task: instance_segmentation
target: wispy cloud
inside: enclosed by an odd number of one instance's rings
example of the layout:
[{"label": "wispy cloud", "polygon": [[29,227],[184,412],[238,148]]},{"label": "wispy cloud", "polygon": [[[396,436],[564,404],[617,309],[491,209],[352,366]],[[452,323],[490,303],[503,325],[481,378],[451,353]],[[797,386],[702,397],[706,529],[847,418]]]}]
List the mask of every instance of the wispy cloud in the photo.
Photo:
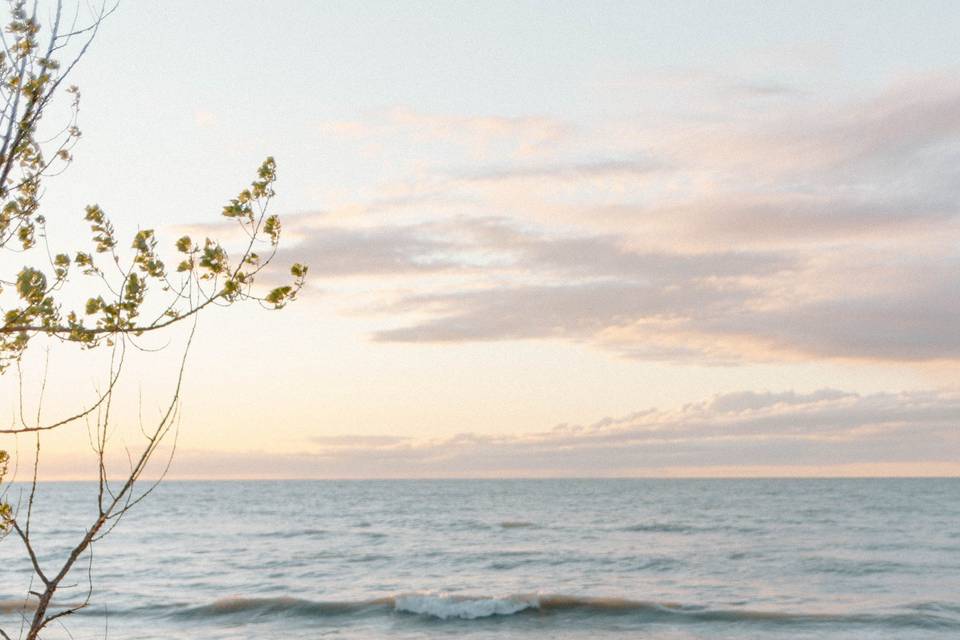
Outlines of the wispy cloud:
[{"label": "wispy cloud", "polygon": [[361,119],[327,121],[319,124],[321,134],[354,140],[364,143],[380,143],[394,140],[417,141],[421,144],[441,144],[467,151],[474,156],[507,151],[513,156],[522,157],[535,154],[539,149],[551,147],[572,133],[573,127],[568,123],[549,117],[525,116],[512,117],[493,115],[470,116],[430,114],[403,107],[396,107]]},{"label": "wispy cloud", "polygon": [[299,454],[263,454],[192,452],[178,454],[175,471],[179,475],[338,477],[512,476],[645,475],[726,475],[735,467],[748,474],[758,471],[777,474],[844,473],[889,473],[892,468],[911,474],[960,472],[960,394],[934,391],[891,394],[860,395],[830,388],[810,393],[731,393],[669,411],[650,409],[585,425],[561,425],[546,431],[521,435],[499,436],[465,433],[438,439],[417,439],[386,436],[314,439],[310,448]]},{"label": "wispy cloud", "polygon": [[428,231],[415,226],[401,227],[385,226],[371,229],[324,227],[311,228],[308,234],[290,249],[285,251],[284,259],[305,262],[322,278],[332,278],[355,275],[403,275],[411,273],[443,270],[457,267],[462,259],[451,253],[458,247],[453,243],[431,235]]},{"label": "wispy cloud", "polygon": [[462,180],[480,182],[539,179],[562,181],[571,181],[617,177],[645,176],[662,169],[661,165],[650,160],[609,160],[574,162],[563,164],[527,164],[515,166],[479,169],[463,172],[456,177]]},{"label": "wispy cloud", "polygon": [[345,208],[349,215],[301,215],[285,221],[297,242],[284,245],[285,259],[307,262],[316,284],[346,278],[372,302],[359,311],[384,317],[384,327],[371,336],[376,341],[433,342],[546,339],[587,343],[632,358],[719,363],[833,358],[899,361],[960,360],[955,320],[960,314],[956,272],[960,260],[960,82],[955,72],[900,79],[874,94],[839,103],[833,98],[768,86],[777,100],[744,103],[729,96],[736,79],[685,78],[684,91],[703,80],[722,106],[703,104],[703,117],[637,117],[570,123],[545,117],[447,116],[396,109],[353,122],[324,124],[329,133],[389,149],[408,163],[405,180],[392,179],[378,192]]}]

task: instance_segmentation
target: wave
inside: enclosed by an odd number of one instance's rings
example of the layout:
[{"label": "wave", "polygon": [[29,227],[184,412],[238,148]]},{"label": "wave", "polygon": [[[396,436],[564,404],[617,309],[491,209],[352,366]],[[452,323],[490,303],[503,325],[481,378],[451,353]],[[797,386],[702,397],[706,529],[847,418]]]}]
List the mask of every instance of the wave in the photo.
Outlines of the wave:
[{"label": "wave", "polygon": [[924,567],[891,561],[869,561],[841,558],[824,557],[816,556],[802,559],[802,564],[808,571],[818,574],[822,573],[852,576],[867,576],[886,573],[913,573],[922,571]]},{"label": "wave", "polygon": [[675,523],[646,523],[623,527],[621,531],[634,532],[681,533],[695,533],[701,531],[701,528]]},{"label": "wave", "polygon": [[393,608],[400,613],[410,613],[444,620],[456,618],[468,620],[487,617],[512,615],[526,610],[539,608],[540,604],[536,596],[515,595],[502,598],[488,597],[477,597],[424,593],[414,593],[393,597]]},{"label": "wave", "polygon": [[[189,618],[214,618],[226,616],[257,617],[275,615],[306,617],[391,615],[408,615],[436,621],[473,620],[496,617],[524,616],[559,617],[567,625],[580,618],[587,622],[606,616],[633,617],[638,622],[681,623],[718,623],[776,625],[827,625],[932,628],[960,630],[960,616],[953,605],[936,603],[915,603],[889,613],[812,613],[741,609],[720,609],[669,602],[655,602],[612,597],[590,597],[555,594],[517,594],[500,597],[466,595],[432,592],[414,592],[366,600],[348,601],[315,601],[290,597],[254,598],[225,598],[206,605],[177,608],[173,616]],[[166,606],[159,608],[169,615],[171,608]]]},{"label": "wave", "polygon": [[0,614],[13,614],[26,611],[33,611],[36,607],[36,602],[27,600],[6,600],[0,599]]},{"label": "wave", "polygon": [[689,535],[693,534],[714,533],[721,531],[742,534],[754,534],[763,531],[757,527],[730,525],[719,525],[703,526],[674,522],[646,522],[622,527],[617,530],[628,532],[655,533],[676,533]]},{"label": "wave", "polygon": [[[239,597],[223,598],[207,605],[191,606],[173,611],[174,617],[189,618],[212,618],[237,615],[246,615],[259,616],[277,614],[311,617],[333,615],[355,614],[378,609],[393,607],[393,598],[374,599],[362,601],[314,601],[298,598],[284,596],[282,597],[248,598]],[[169,611],[170,607],[163,607]]]},{"label": "wave", "polygon": [[279,539],[283,539],[303,537],[324,537],[330,535],[330,531],[325,529],[313,528],[305,528],[303,529],[293,529],[282,531],[267,531],[255,532],[249,535],[259,538]]}]

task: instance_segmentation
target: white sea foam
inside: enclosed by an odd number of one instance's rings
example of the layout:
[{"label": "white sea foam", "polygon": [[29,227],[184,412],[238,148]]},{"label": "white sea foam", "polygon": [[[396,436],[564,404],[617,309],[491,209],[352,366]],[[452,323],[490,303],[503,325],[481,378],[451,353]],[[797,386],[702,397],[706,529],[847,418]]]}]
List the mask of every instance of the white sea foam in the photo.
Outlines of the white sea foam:
[{"label": "white sea foam", "polygon": [[503,615],[511,615],[527,609],[540,607],[537,596],[511,596],[499,598],[491,597],[474,597],[432,592],[401,594],[394,599],[395,611],[429,616],[441,619],[472,619]]}]

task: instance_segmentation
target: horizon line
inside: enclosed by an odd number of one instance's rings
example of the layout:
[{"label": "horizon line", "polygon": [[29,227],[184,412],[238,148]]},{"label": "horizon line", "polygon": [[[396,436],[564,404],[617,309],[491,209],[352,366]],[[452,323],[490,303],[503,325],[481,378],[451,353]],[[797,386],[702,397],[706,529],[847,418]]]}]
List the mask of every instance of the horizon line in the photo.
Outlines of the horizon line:
[{"label": "horizon line", "polygon": [[[688,476],[515,476],[493,477],[488,476],[462,477],[453,476],[449,477],[428,476],[420,477],[318,477],[308,478],[286,477],[186,477],[163,479],[160,484],[191,482],[384,482],[463,481],[546,481],[569,480],[650,480],[654,481],[673,480],[866,480],[941,480],[949,479],[960,480],[960,475],[869,475],[849,476],[827,475],[823,476],[801,475],[741,476],[721,475],[717,476],[701,475]],[[94,478],[56,478],[54,479],[38,479],[36,484],[69,483],[94,483],[98,481]],[[3,484],[11,485],[29,485],[30,481],[11,480]],[[155,483],[158,479],[141,479],[142,483]],[[115,478],[108,481],[119,481],[125,478]]]}]

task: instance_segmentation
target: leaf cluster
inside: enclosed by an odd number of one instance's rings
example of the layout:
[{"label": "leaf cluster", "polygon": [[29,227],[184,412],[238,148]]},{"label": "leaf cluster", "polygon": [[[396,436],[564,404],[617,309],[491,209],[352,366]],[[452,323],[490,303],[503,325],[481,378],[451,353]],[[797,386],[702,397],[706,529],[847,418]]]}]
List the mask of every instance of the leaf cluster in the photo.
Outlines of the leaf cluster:
[{"label": "leaf cluster", "polygon": [[[251,300],[269,309],[279,309],[295,299],[304,285],[307,267],[295,263],[286,282],[260,292],[256,282],[275,256],[282,235],[279,217],[268,212],[278,174],[275,160],[270,156],[258,167],[255,179],[224,206],[221,215],[237,224],[245,236],[243,244],[231,252],[215,239],[180,236],[168,256],[163,256],[154,228],[139,229],[128,241],[120,237],[108,214],[97,203],[85,206],[82,216],[90,231],[87,241],[68,251],[54,251],[49,245],[46,218],[39,211],[44,180],[63,171],[72,159],[71,151],[81,135],[77,123],[80,101],[80,90],[63,82],[90,44],[105,13],[88,27],[64,26],[59,2],[47,39],[43,40],[34,7],[23,0],[8,0],[11,19],[0,34],[0,253],[23,256],[23,267],[8,275],[0,272],[0,374],[20,360],[34,338],[42,335],[92,348],[160,330],[195,315],[210,305],[226,306]],[[49,103],[58,94],[65,94],[72,108],[58,136],[40,141],[36,131]],[[57,60],[58,55],[75,38],[84,38],[78,54],[65,64]]]},{"label": "leaf cluster", "polygon": [[[171,272],[159,254],[157,238],[154,229],[139,229],[128,246],[132,253],[126,260],[121,256],[115,228],[104,211],[97,205],[86,206],[84,218],[90,227],[89,250],[75,250],[73,257],[59,252],[43,266],[23,266],[14,279],[17,304],[3,311],[0,333],[0,369],[19,359],[34,336],[46,335],[78,343],[89,348],[114,341],[121,334],[137,335],[163,328],[212,304],[227,305],[250,299],[277,310],[295,299],[305,283],[307,267],[297,263],[290,268],[290,281],[260,294],[254,290],[254,283],[273,258],[280,240],[280,218],[266,213],[277,176],[275,161],[270,157],[259,168],[256,180],[223,208],[222,216],[235,220],[248,237],[244,247],[234,259],[220,243],[208,237],[199,242],[188,236],[182,236],[173,244],[177,257],[175,270]],[[76,271],[78,277],[92,280],[101,293],[88,297],[82,309],[64,310],[60,294]],[[157,295],[153,305],[147,305],[151,292]],[[262,246],[267,251],[262,254],[255,250]],[[156,310],[152,316],[147,314],[147,308]]]}]

